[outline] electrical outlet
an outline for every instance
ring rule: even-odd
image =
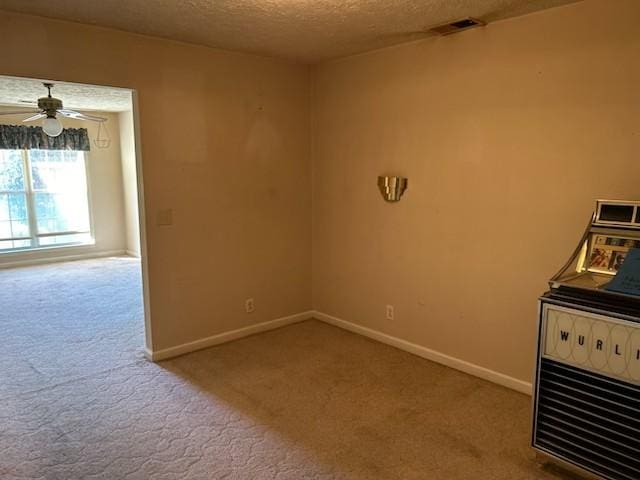
[[[250,313],[254,312],[255,309],[254,300],[253,298],[250,298],[245,301],[245,307],[246,313]]]
[[[386,305],[386,319],[389,320],[394,320],[394,314],[395,316],[394,310],[394,306],[392,305]]]

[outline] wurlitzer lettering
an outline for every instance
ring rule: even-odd
[[[640,359],[640,350],[637,346],[635,338],[640,342],[640,324],[625,326],[602,319],[586,317],[577,312],[573,316],[559,315],[551,309],[547,316],[547,337],[545,344],[544,356],[560,361],[589,369],[608,376],[627,379],[640,383],[640,374],[637,366]],[[592,332],[591,334],[581,333],[586,331]]]
[[[560,340],[563,342],[568,342],[571,336],[569,331],[560,330]],[[595,344],[595,348],[600,351],[602,351],[605,345],[604,340],[598,339]],[[614,349],[614,354],[618,356],[622,356],[621,347],[619,343],[616,343]],[[578,335],[578,346],[584,346],[585,342],[585,335]],[[640,348],[636,353],[636,359],[640,361]]]

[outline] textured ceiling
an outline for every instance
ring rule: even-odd
[[[130,90],[77,84],[56,82],[51,95],[63,101],[64,108],[103,111],[114,111],[114,112],[131,110],[131,95]],[[47,89],[42,85],[42,81],[22,78],[0,76],[0,105],[7,105],[37,108],[37,98],[47,96]]]
[[[477,17],[490,22],[574,2],[580,0],[182,0],[101,0],[97,1],[77,0],[0,0],[0,9],[68,20],[221,48],[275,56],[310,63],[365,51],[423,37],[427,28],[469,16]]]

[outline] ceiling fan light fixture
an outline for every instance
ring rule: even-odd
[[[99,122],[104,124],[108,119],[104,117],[78,112],[74,110],[64,108],[61,100],[57,98],[52,97],[51,92],[53,84],[47,83],[42,84],[48,89],[48,96],[39,98],[37,101],[38,109],[24,112],[0,112],[0,116],[5,115],[15,115],[25,113],[33,114],[31,116],[22,120],[24,122],[29,122],[38,120],[44,118],[42,125],[43,130],[49,137],[57,137],[62,133],[63,129],[62,125],[56,116],[58,115],[71,118],[75,120]]]
[[[62,133],[63,127],[61,123],[58,119],[53,116],[48,116],[42,121],[42,126],[44,133],[51,137],[57,137]]]

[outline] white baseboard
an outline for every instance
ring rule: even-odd
[[[154,362],[171,358],[241,338],[251,335],[271,330],[295,323],[312,318],[312,312],[308,311],[264,322],[219,334],[191,342],[160,350],[156,351],[145,349],[145,357]]]
[[[316,311],[311,314],[317,319],[329,324],[367,337],[411,353],[426,359],[455,369],[528,395],[532,395],[532,384],[468,362],[392,336]]]
[[[140,258],[141,256],[138,252],[131,250],[126,250],[125,253],[126,255],[131,257]]]
[[[0,261],[0,269],[11,268],[36,265],[71,261],[95,258],[118,256],[122,256],[126,254],[125,250],[110,250],[108,251],[93,251],[84,253],[67,255],[62,255],[42,256],[37,258],[27,259],[29,258],[8,262],[4,262]],[[42,252],[34,249],[33,254],[41,253]],[[27,254],[30,252],[26,251],[25,252],[21,252],[21,254]]]
[[[191,342],[156,351],[145,349],[145,357],[154,362],[171,358],[259,333],[278,328],[312,318],[349,331],[375,340],[421,357],[514,390],[531,396],[533,386],[529,383],[471,363],[389,335],[316,311],[308,311],[297,314],[261,323],[219,334]]]

